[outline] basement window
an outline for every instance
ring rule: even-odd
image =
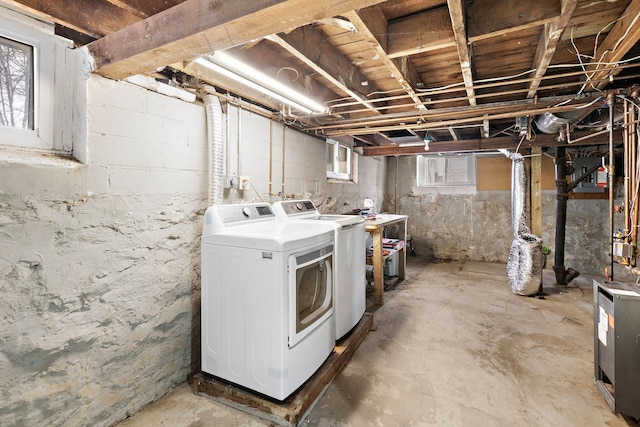
[[[330,178],[344,180],[351,180],[352,174],[352,152],[351,148],[334,140],[328,139],[326,141],[326,174],[327,178]]]
[[[417,163],[417,186],[422,187],[461,186],[475,186],[475,155],[471,154],[454,154],[452,155],[426,155],[418,156]]]
[[[54,90],[55,60],[56,50],[53,25],[49,24],[2,7],[0,7],[0,144],[4,145],[47,150],[65,151],[61,141],[54,142],[54,109],[56,94]]]

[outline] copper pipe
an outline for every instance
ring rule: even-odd
[[[630,135],[630,147],[632,159],[632,166],[631,170],[632,178],[632,184],[631,188],[634,193],[632,196],[635,200],[631,224],[632,228],[632,242],[635,248],[637,248],[638,242],[638,225],[640,213],[640,206],[638,198],[638,187],[640,184],[638,174],[638,126],[637,113],[635,105],[631,105],[630,112],[630,122],[631,126]],[[635,256],[632,259],[632,265],[635,266]]]
[[[629,234],[631,229],[630,218],[630,185],[631,175],[630,171],[631,161],[629,133],[630,129],[629,120],[629,103],[625,101],[623,104],[623,113],[624,123],[623,127],[624,165],[624,228],[625,242],[629,242]]]
[[[273,121],[271,120],[269,121],[270,127],[269,125],[270,130],[269,137],[269,174],[268,193],[271,197],[272,193],[273,168]]]

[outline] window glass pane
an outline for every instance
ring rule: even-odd
[[[436,187],[449,186],[468,186],[475,185],[475,157],[472,155],[439,155],[437,156],[429,155],[419,156],[417,160],[417,182],[418,186]]]
[[[326,147],[326,171],[333,172],[334,150],[335,145],[327,142]]]
[[[448,183],[468,183],[470,180],[468,176],[468,157],[454,157],[448,159],[446,175]]]
[[[33,47],[0,36],[0,126],[24,129],[33,129],[34,104],[33,99]]]
[[[326,149],[326,164],[327,178],[343,180],[351,180],[352,169],[354,160],[352,156],[352,151],[350,147],[341,144],[334,140],[326,139]]]
[[[348,167],[349,167],[348,163],[349,159],[348,152],[348,148],[343,146],[339,146],[338,151],[338,173],[342,173],[346,174],[349,172]]]

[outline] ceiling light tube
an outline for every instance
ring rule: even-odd
[[[292,100],[278,94],[250,80],[224,68],[205,59],[201,58],[196,58],[194,62],[203,66],[218,74],[219,74],[234,80],[250,88],[258,91],[270,97],[278,100],[304,113],[308,114],[312,113],[312,110]]]
[[[274,96],[279,100],[306,113],[326,113],[327,109],[325,105],[319,103],[286,85],[271,77],[259,70],[246,64],[225,52],[221,51],[217,51],[212,55],[208,55],[204,61],[212,63],[222,68],[227,71],[225,75],[245,84],[246,81],[251,82],[250,86],[266,94],[265,90],[280,96]]]

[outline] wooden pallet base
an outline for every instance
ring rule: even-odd
[[[332,381],[346,364],[373,325],[373,315],[366,312],[362,319],[347,336],[337,343],[329,357],[313,376],[283,402],[279,402],[241,387],[237,386],[201,372],[189,377],[188,380],[194,393],[212,398],[224,404],[241,410],[274,423],[285,426],[297,426],[305,417]]]

